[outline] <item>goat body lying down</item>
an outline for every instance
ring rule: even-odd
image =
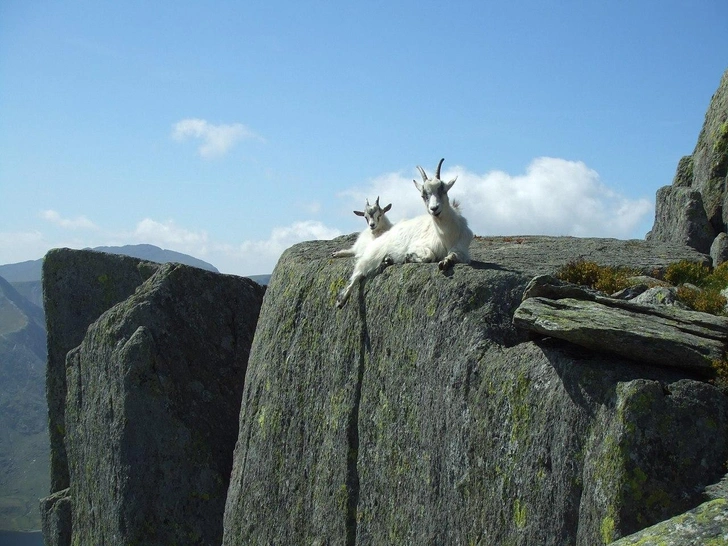
[[[364,217],[369,228],[361,232],[353,246],[348,249],[343,249],[332,253],[332,257],[337,257],[360,256],[371,242],[391,228],[393,223],[386,217],[386,213],[392,208],[391,203],[382,209],[379,204],[379,197],[377,197],[374,205],[370,205],[367,198],[364,211],[353,211],[355,215]]]
[[[470,263],[469,246],[474,236],[457,205],[451,205],[448,195],[457,178],[444,183],[440,178],[440,170],[444,159],[440,159],[435,175],[431,180],[421,167],[417,167],[423,179],[421,184],[415,180],[414,184],[420,193],[427,210],[427,214],[397,223],[389,230],[371,242],[357,259],[349,284],[338,295],[336,304],[340,309],[347,302],[355,285],[363,278],[372,276],[388,265],[409,262],[438,262],[441,270],[449,269],[456,263]]]

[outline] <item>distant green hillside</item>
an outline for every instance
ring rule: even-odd
[[[49,444],[47,428],[47,410],[45,394],[46,336],[43,311],[18,292],[10,283],[0,277],[0,529],[13,530],[40,528],[38,500],[47,494],[49,487]]]

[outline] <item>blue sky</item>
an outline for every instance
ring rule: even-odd
[[[3,0],[0,7],[0,264],[40,258],[51,248],[150,243],[205,259],[227,274],[271,273],[280,252],[295,242],[359,231],[366,225],[350,211],[362,208],[366,197],[393,203],[392,220],[425,212],[412,182],[418,163],[430,173],[444,156],[443,177],[459,175],[451,194],[460,200],[474,232],[480,235],[542,234],[642,238],[653,225],[655,190],[671,182],[679,158],[693,151],[710,98],[728,66],[728,3],[723,0],[684,1],[346,2],[29,1]]]

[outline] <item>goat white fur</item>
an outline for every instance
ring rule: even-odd
[[[374,240],[392,227],[391,221],[386,217],[386,213],[392,208],[391,203],[382,209],[379,204],[379,197],[377,197],[374,205],[370,205],[367,198],[364,211],[352,211],[358,216],[364,217],[368,225],[368,229],[363,230],[359,235],[353,246],[348,249],[343,249],[332,253],[332,257],[339,257],[358,256],[362,255],[367,246]]]
[[[336,304],[340,309],[347,301],[355,285],[362,279],[373,275],[388,265],[409,262],[432,262],[439,261],[439,269],[444,270],[451,268],[455,263],[470,263],[469,247],[474,235],[467,224],[467,220],[461,215],[457,204],[451,205],[448,194],[458,177],[446,182],[440,181],[440,170],[444,159],[440,159],[435,175],[431,180],[421,167],[417,167],[423,179],[423,184],[413,181],[420,193],[429,214],[396,223],[392,228],[370,243],[357,259],[354,270],[348,284],[338,295]]]

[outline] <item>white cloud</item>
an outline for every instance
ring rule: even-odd
[[[41,232],[37,231],[24,231],[20,232],[0,232],[0,264],[5,264],[16,263],[40,258],[46,253],[49,248]]]
[[[56,225],[65,229],[98,229],[94,223],[84,216],[80,216],[72,219],[62,217],[57,211],[51,210],[45,210],[40,213],[41,218]]]
[[[207,253],[209,242],[208,234],[204,231],[192,231],[179,226],[172,220],[164,222],[159,222],[149,218],[146,218],[138,222],[133,232],[127,235],[125,239],[138,243],[152,244],[164,248],[171,248],[179,252],[189,253],[199,258]]]
[[[299,221],[286,226],[273,228],[269,238],[262,240],[244,241],[231,253],[239,259],[240,269],[262,273],[270,273],[273,269],[283,251],[297,243],[310,240],[328,240],[343,234],[339,229],[329,227],[319,221]]]
[[[462,204],[464,214],[475,233],[481,235],[564,235],[624,238],[644,237],[634,232],[654,210],[652,202],[645,199],[629,199],[611,190],[602,183],[598,174],[581,162],[544,157],[532,161],[524,174],[514,176],[501,171],[494,171],[481,175],[473,173],[461,167],[443,170],[440,178],[448,180],[458,175],[458,180],[450,193],[451,199],[458,199]],[[392,202],[393,206],[390,216],[393,220],[423,214],[424,208],[412,183],[412,177],[406,177],[399,173],[389,173],[372,180],[365,190],[350,190],[341,195],[350,199],[349,205],[360,205],[367,198],[374,199],[379,194],[382,204]],[[419,173],[413,176],[419,180]]]
[[[221,156],[228,152],[233,145],[243,139],[250,139],[261,140],[263,139],[242,124],[238,123],[227,125],[214,125],[203,119],[189,118],[180,121],[173,125],[172,138],[178,141],[182,141],[193,138],[203,141],[197,151],[204,158],[209,159]]]
[[[580,162],[551,158],[538,158],[531,162],[524,174],[512,175],[498,170],[478,175],[460,166],[443,170],[442,179],[458,178],[450,197],[461,201],[464,213],[476,235],[517,235],[540,234],[627,238],[644,236],[636,231],[653,213],[653,203],[645,199],[630,199],[606,187],[596,172]],[[241,275],[271,273],[284,250],[301,241],[334,238],[343,231],[320,220],[298,221],[272,228],[267,237],[235,243],[220,240],[206,231],[182,226],[173,220],[161,221],[146,217],[125,231],[111,231],[98,227],[84,216],[69,219],[52,210],[45,210],[39,216],[54,226],[60,226],[64,231],[45,234],[42,230],[0,234],[0,255],[4,264],[41,257],[49,248],[64,246],[75,248],[146,243],[185,253],[210,262],[224,272]],[[364,186],[351,189],[340,195],[345,201],[342,211],[351,220],[352,232],[363,227],[350,210],[360,210],[367,198],[372,202],[379,195],[381,205],[394,203],[389,216],[394,220],[423,214],[424,208],[411,180],[420,175],[413,169],[411,173],[390,173],[377,177]],[[315,212],[327,209],[320,203],[298,203],[302,211]]]
[[[339,236],[342,232],[338,229],[327,226],[319,221],[298,221],[286,226],[274,227],[266,239],[256,240],[247,240],[237,244],[211,240],[207,232],[187,229],[170,220],[162,222],[147,218],[138,223],[133,232],[122,235],[115,244],[146,243],[189,254],[197,258],[205,260],[217,267],[221,272],[241,275],[264,274],[272,272],[281,254],[288,248],[296,243],[309,240],[329,239]]]

